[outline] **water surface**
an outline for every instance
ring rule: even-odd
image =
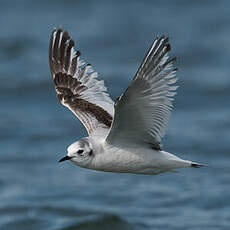
[[[230,150],[229,146],[230,134],[230,64],[230,26],[229,1],[184,1],[180,0],[170,1],[73,1],[31,1],[27,0],[15,1],[1,0],[0,5],[0,80],[1,107],[0,112],[0,229],[17,230],[45,229],[49,230],[92,229],[176,229],[202,230],[229,229],[230,223],[229,174]],[[150,176],[96,172],[76,167],[69,163],[58,164],[57,160],[65,154],[66,148],[69,144],[87,134],[80,122],[65,108],[58,103],[51,80],[48,63],[48,51],[49,37],[53,27],[61,26],[69,30],[81,52],[83,58],[92,64],[106,84],[113,99],[120,95],[128,85],[145,53],[155,36],[164,33],[170,37],[172,48],[172,55],[178,56],[179,78],[179,89],[167,134],[163,141],[164,149],[184,158],[209,164],[209,168],[180,170],[179,173],[170,173],[157,176]]]

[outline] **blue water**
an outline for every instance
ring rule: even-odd
[[[230,1],[161,0],[155,1],[91,1],[75,0],[59,1],[34,1],[26,0],[14,1],[0,0],[0,96],[1,100],[0,123],[0,230],[19,230],[44,229],[48,230],[99,229],[127,229],[134,230],[157,229],[179,229],[200,230],[229,229],[230,225],[230,111]],[[68,29],[82,53],[82,57],[92,64],[106,84],[113,99],[120,95],[128,85],[139,65],[145,53],[155,36],[164,33],[170,37],[172,48],[172,55],[178,56],[179,78],[179,89],[167,134],[163,141],[164,149],[184,158],[208,164],[209,168],[195,169],[183,169],[176,173],[168,173],[156,176],[105,173],[92,171],[76,167],[69,163],[57,163],[58,159],[64,155],[67,146],[75,140],[86,135],[86,131],[72,113],[58,103],[52,83],[48,63],[48,51],[49,37],[53,27],[59,26]]]

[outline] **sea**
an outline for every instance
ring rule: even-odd
[[[230,1],[200,0],[142,0],[113,1],[109,0],[49,0],[18,0],[12,1],[0,0],[0,189],[0,230],[147,230],[151,229],[178,230],[230,230]],[[58,102],[51,77],[48,60],[48,50],[50,34],[54,27],[68,30],[84,60],[93,65],[100,78],[104,80],[113,101],[127,88],[146,52],[155,37],[164,34],[169,37],[171,46],[170,57],[177,56],[179,90],[174,102],[174,107],[166,134],[162,141],[163,149],[185,159],[209,165],[202,168],[181,169],[174,173],[155,175],[118,174],[93,171],[75,166],[69,162],[58,163],[58,160],[66,154],[67,147],[73,142],[88,135],[83,126],[73,114]]]

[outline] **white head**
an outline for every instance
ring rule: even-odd
[[[83,138],[71,144],[67,149],[67,155],[58,161],[61,162],[67,160],[69,160],[81,167],[87,167],[87,166],[92,160],[94,156],[92,148],[92,144],[89,142],[88,138]]]

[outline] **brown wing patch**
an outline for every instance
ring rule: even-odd
[[[92,115],[97,119],[99,123],[101,123],[105,125],[109,128],[111,126],[112,120],[113,119],[111,115],[102,108],[98,106],[83,99],[77,98],[75,100],[71,100],[69,105],[74,108],[76,108],[82,111],[83,112],[88,113]]]
[[[56,90],[58,97],[58,98],[62,104],[67,105],[71,110],[77,114],[79,110],[80,112],[90,114],[90,115],[95,117],[99,123],[101,123],[108,127],[110,127],[112,122],[112,116],[106,111],[102,108],[81,98],[80,97],[82,92],[88,88],[81,83],[81,82],[69,75],[60,72],[55,75],[54,81]]]
[[[67,31],[63,31],[60,27],[59,29],[54,29],[51,35],[49,50],[49,57],[50,69],[59,101],[65,106],[69,108],[80,120],[86,128],[89,134],[91,133],[99,127],[103,127],[109,128],[111,125],[113,117],[107,112],[105,108],[109,108],[110,104],[113,109],[113,102],[108,96],[104,84],[96,79],[93,68],[89,67],[90,65],[83,62],[80,58],[81,52],[74,50],[74,42],[70,37]],[[99,105],[95,104],[97,101]],[[105,100],[105,106],[103,105]]]

